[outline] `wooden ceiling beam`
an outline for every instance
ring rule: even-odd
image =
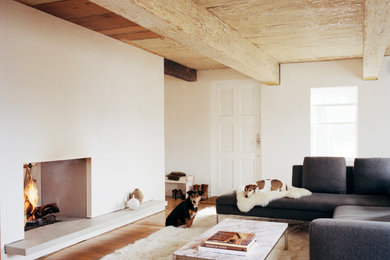
[[[87,0],[65,0],[63,1],[48,2],[40,4],[34,4],[32,7],[44,12],[65,20],[75,19],[75,18],[91,16],[100,15],[110,13],[109,11],[105,9],[98,5],[96,5]]]
[[[16,1],[26,5],[31,6],[47,3],[58,2],[63,0],[16,0]]]
[[[91,0],[91,1],[160,35],[172,39],[181,44],[240,72],[269,85],[278,85],[280,71],[278,61],[256,46],[250,41],[210,12],[196,4],[191,0],[117,0]]]
[[[363,55],[363,80],[377,80],[383,61],[387,45],[390,39],[390,0],[365,0],[364,23]]]
[[[164,74],[168,75],[187,81],[192,82],[196,82],[197,80],[197,72],[196,70],[175,62],[168,59],[164,59]]]

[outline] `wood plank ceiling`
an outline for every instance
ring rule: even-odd
[[[195,4],[208,11],[274,59],[279,63],[305,62],[310,61],[363,58],[364,11],[364,0],[219,0],[193,0]],[[185,46],[174,39],[161,36],[129,20],[94,3],[84,0],[17,0],[20,2],[50,14],[124,42],[141,48],[194,69],[203,70],[224,68],[227,66]],[[390,55],[390,40],[387,40],[385,55]]]
[[[154,33],[137,24],[126,19],[104,8],[89,1],[83,0],[19,0],[17,1],[49,14],[103,34],[121,41],[138,47],[153,53],[177,62],[186,66],[199,70],[205,70],[223,68],[227,67],[198,53],[193,51],[174,41]]]

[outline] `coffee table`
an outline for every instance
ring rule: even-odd
[[[235,259],[265,259],[283,235],[284,235],[285,250],[288,250],[288,223],[283,223],[269,222],[263,221],[249,220],[226,218],[218,224],[213,227],[178,250],[173,253],[173,258],[178,260],[183,259],[214,259],[218,260]],[[198,246],[204,242],[210,236],[218,231],[228,231],[250,233],[255,233],[257,242],[246,256],[242,256],[202,251],[198,250]]]

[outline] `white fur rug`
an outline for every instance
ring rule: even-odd
[[[216,224],[216,212],[215,207],[209,207],[199,211],[195,218],[192,228],[178,228],[171,226],[166,227],[152,234],[148,237],[137,241],[136,242],[116,251],[113,253],[102,258],[104,260],[124,260],[147,259],[167,259],[171,260],[173,252],[185,245],[189,241],[193,240],[196,236],[200,235]]]
[[[216,224],[216,212],[215,207],[211,207],[200,210],[194,221],[192,228],[184,228],[166,227],[152,234],[148,237],[137,241],[101,259],[106,260],[146,260],[144,259],[153,260],[171,260],[173,252],[183,246],[188,242],[194,239],[194,237],[200,235],[208,229]],[[283,238],[271,252],[271,253],[267,259],[270,260],[290,259],[299,260],[305,260],[309,259],[309,246],[307,234],[307,226],[303,225],[303,230],[298,223],[298,226],[289,227],[289,250],[284,250]]]
[[[264,207],[268,205],[272,201],[281,198],[285,197],[289,198],[296,199],[300,198],[304,196],[308,196],[312,194],[309,190],[302,188],[298,188],[290,186],[287,191],[265,191],[257,190],[255,194],[254,194],[249,198],[245,198],[244,193],[244,187],[246,186],[242,186],[236,189],[237,206],[241,212],[248,212],[254,207],[258,205]]]

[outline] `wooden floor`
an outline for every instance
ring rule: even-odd
[[[68,259],[93,260],[98,259],[140,239],[144,238],[157,231],[165,226],[165,218],[181,200],[175,200],[170,197],[166,197],[168,204],[165,211],[159,213],[135,222],[122,227],[99,236],[79,243],[42,258],[39,259],[52,260],[70,260]],[[201,203],[200,208],[201,209],[211,205],[215,205],[215,198],[211,198]]]

